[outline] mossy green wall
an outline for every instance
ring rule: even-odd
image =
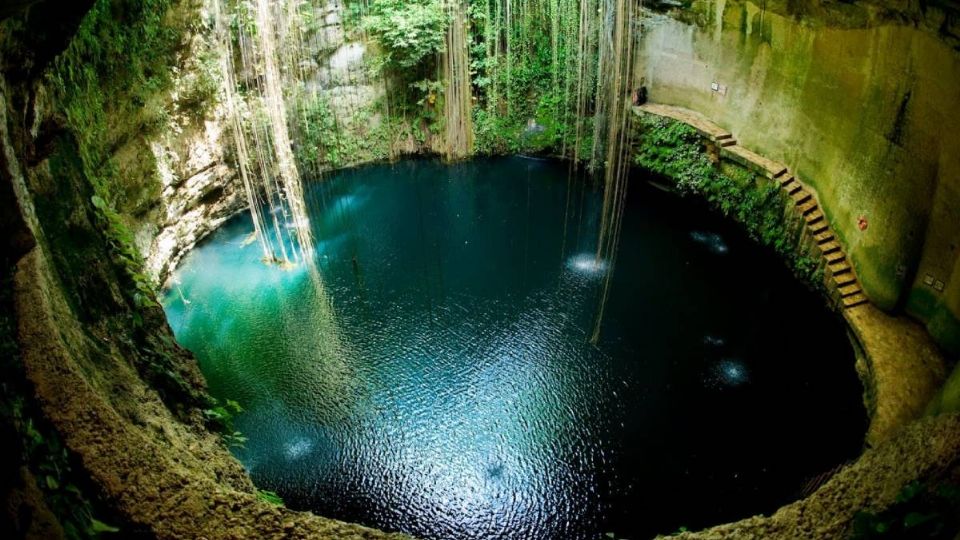
[[[696,1],[689,9],[670,15],[656,15],[645,24],[639,61],[653,101],[686,107],[701,112],[733,132],[742,145],[786,164],[816,191],[829,219],[845,245],[866,293],[876,305],[887,310],[903,308],[927,324],[932,335],[949,351],[960,353],[960,137],[955,130],[960,124],[960,53],[927,29],[866,18],[861,24],[836,24],[830,19],[808,19],[763,10],[748,0]],[[944,284],[943,293],[923,283],[927,275]],[[856,225],[860,216],[867,218],[868,228],[862,232]],[[712,82],[725,86],[725,93],[712,90]]]

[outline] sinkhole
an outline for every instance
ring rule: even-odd
[[[800,496],[812,480],[859,454],[866,423],[853,353],[840,318],[825,308],[821,298],[796,281],[778,258],[750,241],[737,225],[710,211],[702,202],[648,187],[644,173],[632,172],[615,265],[596,259],[602,193],[590,179],[570,177],[567,163],[516,158],[480,159],[453,165],[420,159],[343,171],[305,186],[318,274],[297,266],[264,264],[261,251],[248,240],[253,227],[247,214],[233,218],[187,255],[173,276],[163,304],[178,341],[195,353],[214,396],[238,401],[244,408],[235,425],[249,440],[235,452],[260,488],[278,492],[289,507],[428,539],[593,539],[609,534],[633,540],[768,513]],[[589,340],[598,316],[601,283],[610,274],[612,282],[596,345]]]

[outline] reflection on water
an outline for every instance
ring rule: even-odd
[[[243,244],[252,227],[245,216],[232,220],[185,259],[164,304],[179,341],[196,353],[214,395],[238,400],[247,410],[236,422],[250,441],[236,452],[260,487],[280,492],[289,506],[427,538],[587,539],[614,532],[620,537],[639,538],[770,511],[791,498],[804,481],[857,453],[864,419],[850,350],[841,326],[822,309],[817,299],[791,280],[778,261],[749,243],[737,229],[695,205],[658,191],[631,187],[611,297],[598,346],[587,343],[606,263],[594,258],[600,198],[589,181],[568,181],[564,163],[499,158],[450,166],[422,161],[348,171],[311,187],[308,193],[322,287],[299,267],[287,270],[261,264],[256,247]],[[782,328],[824,339],[784,344]]]
[[[607,271],[607,262],[603,260],[598,260],[595,254],[589,253],[585,253],[576,255],[569,259],[568,268],[580,274],[591,277],[601,277]]]
[[[691,239],[705,247],[711,252],[715,254],[726,254],[729,250],[728,246],[720,235],[716,233],[699,231],[694,231],[690,233]]]
[[[748,376],[747,369],[741,361],[734,359],[724,359],[716,363],[712,370],[709,382],[719,386],[735,387],[748,382]]]

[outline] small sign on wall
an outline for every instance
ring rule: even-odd
[[[941,280],[937,279],[931,274],[926,274],[923,280],[923,284],[927,286],[932,288],[938,292],[943,292],[945,288],[945,282]]]

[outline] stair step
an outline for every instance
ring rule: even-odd
[[[837,287],[843,287],[847,285],[856,283],[856,278],[851,271],[846,273],[833,275],[832,279]]]
[[[812,232],[816,241],[819,245],[823,245],[832,241],[834,241],[834,237],[833,233],[827,230],[825,230],[818,232]]]
[[[783,169],[773,171],[773,179],[777,179],[783,177],[788,174],[788,169],[785,167],[781,168]]]
[[[718,140],[719,143],[722,148],[726,148],[729,147],[734,146],[738,143],[737,142],[736,140],[731,138],[731,139]]]
[[[716,141],[719,141],[727,139],[732,139],[733,137],[732,133],[722,133],[718,135],[715,138]]]
[[[797,204],[798,208],[802,215],[806,215],[818,209],[818,205],[815,200],[810,199],[801,204]]]
[[[824,219],[823,213],[818,209],[804,215],[804,217],[808,224],[813,224],[818,222]]]
[[[832,239],[824,243],[819,246],[823,254],[826,255],[834,252],[841,251],[841,245],[837,242]]]
[[[852,308],[869,302],[866,296],[859,292],[858,294],[842,299],[843,304],[846,309]]]
[[[858,283],[854,282],[843,286],[838,288],[838,292],[839,292],[842,298],[852,296],[861,292],[861,288]]]
[[[845,260],[827,265],[833,275],[838,275],[851,272],[851,267]]]
[[[803,190],[803,186],[798,182],[794,182],[785,186],[788,193],[792,196]]]
[[[808,192],[803,189],[791,194],[795,201],[798,206],[810,200],[813,196]]]
[[[828,231],[829,227],[825,221],[819,221],[819,222],[808,224],[808,226],[812,234],[818,235],[824,232]]]
[[[781,186],[786,186],[792,183],[796,180],[795,176],[791,174],[787,174],[780,177],[778,180],[780,182]]]
[[[838,250],[824,255],[824,257],[829,264],[833,264],[845,260],[845,254],[841,251]]]

